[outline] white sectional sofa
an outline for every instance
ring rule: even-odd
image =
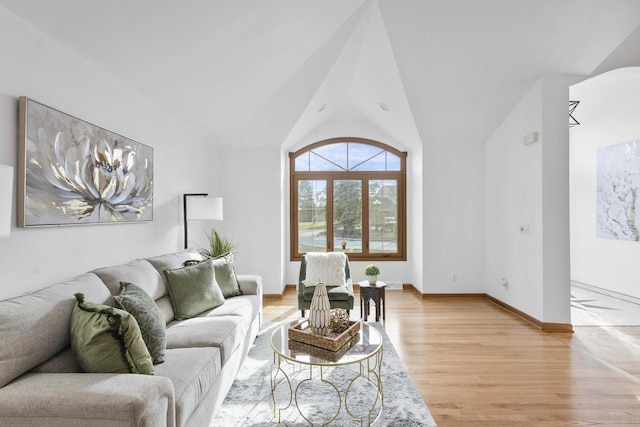
[[[182,267],[187,260],[203,260],[197,251],[186,250],[171,254],[132,261],[123,265],[101,268],[35,292],[0,302],[0,425],[13,426],[208,426],[214,412],[224,399],[260,327],[262,311],[262,285],[260,276],[237,275],[242,295],[227,298],[222,305],[185,320],[176,320],[163,270]],[[83,373],[70,347],[70,320],[75,304],[74,293],[82,292],[88,302],[110,305],[113,295],[117,295],[121,281],[135,283],[154,299],[165,319],[167,345],[163,363],[154,365],[154,375],[99,373]]]

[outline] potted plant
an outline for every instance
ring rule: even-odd
[[[379,267],[374,264],[370,264],[365,268],[364,272],[365,274],[368,278],[369,282],[371,285],[375,285],[377,281],[377,277],[380,273]]]
[[[200,253],[205,257],[215,259],[232,252],[235,250],[235,246],[232,241],[228,239],[219,233],[213,227],[207,235],[209,243],[209,248],[205,249],[200,249]]]

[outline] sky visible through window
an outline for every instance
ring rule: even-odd
[[[295,159],[295,171],[399,171],[401,166],[400,158],[394,154],[375,146],[361,143],[344,142],[320,146],[302,154]]]

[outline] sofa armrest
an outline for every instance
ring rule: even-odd
[[[258,275],[237,275],[238,282],[242,293],[246,295],[255,295],[262,296],[262,277]]]
[[[175,427],[174,400],[174,390],[171,381],[164,377],[148,375],[124,374],[54,373],[35,373],[22,376],[0,389],[0,425],[23,426],[116,426]]]

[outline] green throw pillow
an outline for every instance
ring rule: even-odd
[[[134,317],[126,311],[103,305],[85,302],[83,293],[75,294],[77,303],[73,310],[71,320],[71,346],[76,359],[85,372],[96,373],[136,373],[154,375],[152,360],[143,340],[137,323]]]
[[[213,261],[209,259],[197,264],[175,269],[165,269],[164,273],[167,280],[169,292],[174,309],[175,319],[180,320],[194,317],[205,311],[216,307],[224,303],[225,299],[215,277]]]
[[[119,294],[113,297],[113,306],[126,311],[132,315],[136,320],[140,329],[142,337],[155,365],[164,362],[164,355],[166,347],[166,327],[163,316],[153,299],[142,289],[134,284],[126,282],[120,282]]]
[[[232,253],[228,253],[212,260],[213,262],[216,281],[221,289],[224,297],[227,298],[242,295],[242,293],[237,278],[234,265]],[[193,265],[202,261],[195,261],[189,260],[184,263],[185,266]]]

